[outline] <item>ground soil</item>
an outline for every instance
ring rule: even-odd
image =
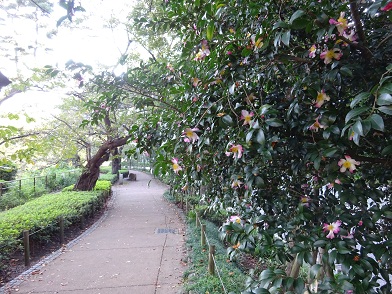
[[[0,267],[0,287],[4,286],[8,282],[12,280],[25,271],[29,269],[24,263],[24,254],[22,250],[17,250],[6,259],[1,261],[2,263]],[[40,242],[34,241],[30,243],[30,267],[32,267],[44,258],[61,248],[60,237],[56,235]],[[65,244],[66,244],[79,236],[97,221],[98,221],[105,211],[106,205],[100,210],[95,212],[93,216],[88,217],[84,222],[83,228],[79,223],[72,225],[65,230],[64,235]]]

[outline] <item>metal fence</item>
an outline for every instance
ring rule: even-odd
[[[144,154],[139,154],[136,159],[134,158],[130,158],[129,161],[129,169],[141,170],[148,171],[152,172],[152,167],[151,158],[148,156]]]
[[[20,196],[37,196],[40,194],[57,190],[61,188],[75,183],[76,179],[80,176],[81,170],[71,170],[69,171],[64,171],[57,173],[50,173],[46,175],[37,176],[26,178],[9,181],[4,181],[0,182],[0,197],[7,194],[12,193],[16,194]]]

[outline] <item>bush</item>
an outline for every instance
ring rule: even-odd
[[[102,174],[106,174],[111,173],[112,169],[112,167],[110,166],[101,166],[100,169],[100,173]]]
[[[112,183],[114,183],[118,180],[118,176],[115,174],[101,174],[99,177],[100,180],[104,180],[109,181]]]
[[[55,223],[57,224],[58,218],[61,216],[65,218],[67,224],[70,224],[75,219],[91,210],[92,205],[101,201],[103,197],[102,191],[77,192],[73,191],[71,192],[64,192],[53,194],[47,194],[19,206],[0,213],[0,248],[8,247],[8,244],[14,244],[19,241],[22,233],[25,230],[35,231],[50,226]]]
[[[98,180],[96,183],[94,190],[95,191],[104,191],[108,192],[111,190],[112,184],[110,181],[104,180]],[[73,191],[75,185],[71,185],[62,189],[62,192],[66,192]]]

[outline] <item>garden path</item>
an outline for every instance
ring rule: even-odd
[[[185,257],[185,226],[180,212],[175,205],[168,203],[162,196],[167,187],[147,174],[141,172],[133,171],[137,176],[137,182],[125,180],[123,185],[114,185],[113,190],[113,197],[106,213],[95,226],[70,245],[64,247],[61,254],[52,260],[41,264],[40,266],[16,279],[5,293],[39,293],[130,294],[160,294],[181,293],[181,282],[185,265],[183,261]]]

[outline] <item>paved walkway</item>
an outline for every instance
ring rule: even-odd
[[[124,185],[113,186],[114,198],[102,222],[72,246],[53,260],[35,270],[18,285],[14,286],[4,293],[73,293],[96,294],[172,294],[181,293],[181,281],[185,266],[182,262],[184,255],[184,240],[185,228],[179,212],[175,206],[170,204],[161,197],[167,187],[158,181],[152,179],[150,175],[134,171],[137,175],[137,182],[124,181]]]

